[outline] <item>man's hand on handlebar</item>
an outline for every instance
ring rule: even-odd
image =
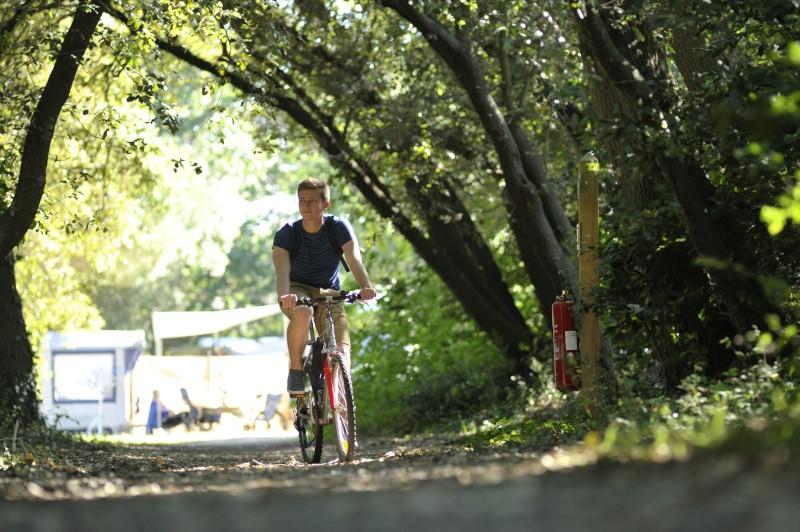
[[[360,290],[360,299],[364,301],[374,299],[377,295],[376,290],[372,287],[365,287]]]
[[[280,296],[279,300],[281,308],[287,310],[291,310],[297,304],[298,300],[298,296],[295,294],[285,294],[287,295]]]

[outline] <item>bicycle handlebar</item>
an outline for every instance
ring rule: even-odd
[[[297,305],[303,305],[312,307],[318,304],[329,302],[342,302],[351,303],[361,299],[361,295],[360,291],[351,291],[353,292],[340,291],[338,295],[332,296],[326,296],[315,298],[306,297],[298,298]]]

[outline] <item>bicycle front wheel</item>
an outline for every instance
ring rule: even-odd
[[[299,433],[299,439],[303,460],[307,463],[319,463],[321,459],[323,446],[323,428],[319,418],[319,407],[314,397],[309,373],[305,372],[305,395],[297,400],[297,404],[295,425]]]
[[[340,460],[344,462],[352,460],[355,454],[356,436],[355,406],[351,376],[340,356],[336,355],[333,358],[333,364],[331,370],[334,403],[333,412],[336,445]]]

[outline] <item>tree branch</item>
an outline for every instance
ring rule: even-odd
[[[423,37],[433,46],[435,41],[440,41],[436,49],[442,49],[446,47],[451,55],[458,55],[463,47],[456,37],[449,32],[446,28],[437,21],[418,11],[408,2],[404,0],[378,0],[378,4],[393,9],[422,33]]]
[[[541,307],[546,310],[564,287],[574,287],[577,277],[574,266],[561,246],[544,207],[536,176],[527,176],[522,160],[521,148],[517,143],[506,119],[493,97],[480,59],[476,56],[466,35],[458,38],[449,33],[441,24],[417,10],[406,0],[381,0],[381,4],[393,10],[418,29],[434,51],[450,68],[461,87],[466,93],[498,157],[505,181],[502,191],[510,225],[518,245],[528,276],[536,291]],[[544,311],[545,317],[549,320],[549,314]]]
[[[0,26],[0,39],[14,31],[26,14],[27,15],[33,12],[41,12],[60,7],[60,3],[52,3],[43,5],[36,10],[31,9],[29,4],[26,3],[14,10],[13,14]],[[0,49],[0,54],[4,51],[1,47]]]
[[[640,88],[645,82],[645,78],[639,70],[624,57],[612,40],[606,28],[603,18],[591,7],[587,5],[584,17],[576,13],[577,22],[591,40],[595,60],[607,73],[610,80],[617,86],[625,85],[629,88],[623,94],[635,93],[636,97],[643,98],[645,102],[651,98]]]
[[[60,112],[68,97],[78,68],[102,14],[102,7],[94,0],[79,2],[70,27],[65,36],[49,77],[30,122],[23,147],[19,177],[11,205],[0,218],[0,257],[6,257],[21,240],[34,221],[46,185],[46,170],[51,142]]]
[[[19,22],[26,11],[25,7],[24,5],[15,10],[11,17],[0,26],[0,37],[2,37],[8,33],[12,32]]]

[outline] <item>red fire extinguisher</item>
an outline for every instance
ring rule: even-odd
[[[574,302],[566,289],[556,299],[552,306],[553,341],[554,351],[554,373],[557,388],[562,391],[570,391],[579,389],[578,361],[579,357],[578,338],[573,311]]]

